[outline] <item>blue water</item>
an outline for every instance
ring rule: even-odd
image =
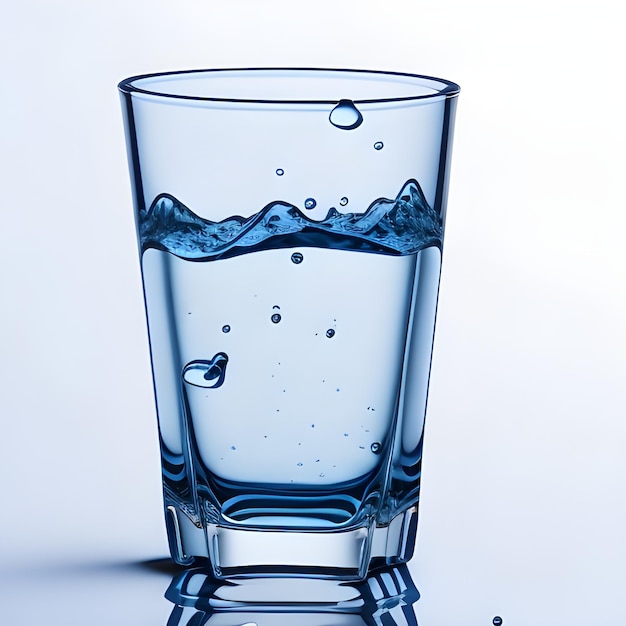
[[[184,511],[194,522],[226,516],[231,523],[276,524],[276,515],[283,515],[285,526],[325,527],[349,523],[374,506],[390,479],[396,500],[416,489],[441,257],[441,220],[425,199],[416,180],[405,183],[395,199],[379,198],[362,212],[340,212],[331,207],[323,221],[310,220],[300,208],[277,200],[248,218],[234,216],[217,223],[201,218],[170,195],[161,194],[139,218],[143,273],[163,456],[166,501]],[[415,417],[404,423],[400,413],[406,405]],[[402,425],[394,440],[395,424]],[[391,456],[392,476],[387,476]]]
[[[217,223],[200,217],[175,198],[167,194],[158,196],[147,211],[140,213],[139,230],[142,250],[154,248],[170,252],[182,258],[192,260],[214,260],[262,250],[303,246],[355,250],[386,254],[412,254],[426,247],[441,245],[442,227],[439,215],[429,206],[418,183],[412,179],[404,185],[395,199],[382,198],[375,201],[363,212],[340,212],[331,207],[323,221],[315,221],[309,218],[296,206],[280,201],[273,202],[251,217],[234,216]],[[305,210],[316,207],[315,199],[309,198],[304,203]],[[340,206],[348,205],[348,198],[342,198]]]

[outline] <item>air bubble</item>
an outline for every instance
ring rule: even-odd
[[[326,335],[328,338],[332,338],[335,334],[335,330],[333,329],[329,329],[326,331]]]
[[[222,327],[222,332],[225,333],[229,333],[231,329],[230,325],[227,324]]]
[[[216,388],[221,386],[224,382],[228,357],[225,353],[221,352],[215,355],[211,360],[197,360],[189,362],[184,368],[182,375],[185,382],[197,387],[210,388]]]
[[[304,258],[302,254],[298,252],[296,252],[291,255],[291,259],[294,264],[298,264],[302,263],[303,259]]]
[[[381,448],[382,447],[380,442],[373,442],[370,448],[372,452],[372,453],[376,454],[380,452]]]
[[[381,150],[384,146],[383,142],[379,141],[375,143],[374,144],[374,149],[379,150]]]
[[[346,130],[351,130],[360,126],[363,121],[363,117],[352,101],[347,99],[342,99],[333,109],[329,116],[329,120],[335,127]]]
[[[340,200],[340,205],[342,206],[346,206],[348,203],[348,198],[344,196]]]
[[[316,200],[313,198],[307,198],[304,203],[305,208],[310,210],[311,209],[315,208],[317,204]]]
[[[494,625],[495,626],[501,626],[503,622],[502,618],[499,616],[495,616],[492,621],[492,622]]]
[[[282,168],[278,168],[277,170],[276,168],[276,175],[281,176],[285,175],[284,174],[284,170]]]
[[[275,313],[271,316],[271,320],[274,324],[278,324],[281,320],[282,319],[280,314],[279,313]]]

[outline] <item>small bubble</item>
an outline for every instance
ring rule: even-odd
[[[340,205],[342,206],[346,206],[348,203],[348,198],[344,196],[340,200]]]
[[[307,198],[304,203],[305,208],[310,210],[311,209],[315,208],[317,204],[316,200],[313,198]]]
[[[297,466],[302,467],[303,465],[303,463],[299,462],[298,461]]]
[[[501,626],[501,625],[503,622],[502,618],[499,616],[495,616],[492,621],[492,622],[494,625],[495,626]]]
[[[211,360],[197,360],[189,362],[183,369],[182,375],[185,382],[194,386],[208,388],[218,388],[224,383],[228,361],[228,357],[225,353],[221,352],[215,355]]]
[[[303,255],[298,252],[296,252],[291,255],[291,259],[294,264],[298,264],[302,263],[303,259]]]
[[[230,325],[227,324],[222,327],[222,332],[225,333],[229,333],[231,329]]]
[[[271,320],[274,324],[278,324],[281,320],[282,319],[280,314],[276,313],[271,316]]]
[[[352,101],[347,99],[342,99],[333,109],[329,116],[329,121],[335,126],[341,129],[350,130],[357,128],[363,121],[363,117]]]
[[[381,150],[382,149],[384,145],[383,142],[379,141],[375,143],[373,147],[377,150]]]
[[[370,448],[372,452],[372,453],[376,454],[380,452],[381,448],[381,446],[380,442],[374,442],[371,446]]]
[[[284,170],[282,168],[278,168],[277,170],[276,168],[276,175],[281,176],[285,175],[284,174]]]
[[[332,338],[335,334],[335,333],[334,329],[329,329],[326,331],[326,335],[328,338]]]

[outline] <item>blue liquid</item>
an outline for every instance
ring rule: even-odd
[[[441,246],[442,228],[440,216],[428,204],[417,182],[408,180],[394,200],[384,198],[376,200],[362,213],[341,213],[334,209],[329,210],[324,220],[317,222],[308,218],[295,206],[279,201],[270,204],[249,218],[235,216],[217,223],[199,217],[175,198],[166,194],[159,195],[148,210],[139,214],[139,234],[142,251],[151,248],[165,250],[188,260],[214,260],[262,250],[303,246],[364,251],[386,254],[411,254],[430,246]]]
[[[254,526],[275,525],[278,515],[285,527],[323,528],[357,523],[379,506],[384,483],[394,490],[390,513],[418,489],[421,439],[440,265],[441,223],[414,180],[407,182],[394,200],[378,199],[361,213],[341,213],[332,208],[322,222],[309,219],[296,207],[277,200],[247,219],[236,216],[216,223],[200,218],[170,195],[161,195],[139,219],[142,261],[164,465],[165,499],[187,514],[195,524],[225,519]],[[397,400],[400,395],[415,417],[402,426],[394,444],[395,423],[402,422]],[[413,324],[411,350],[407,349],[407,329]],[[234,331],[225,333],[224,319]]]

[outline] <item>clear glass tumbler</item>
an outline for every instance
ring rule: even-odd
[[[186,566],[208,558],[217,577],[244,575],[302,575],[362,580],[371,565],[403,563],[412,556],[417,521],[423,432],[436,311],[454,114],[458,86],[445,80],[401,73],[314,69],[243,69],[190,71],[133,77],[120,82],[135,208],[161,447],[165,512],[171,553],[175,561]]]

